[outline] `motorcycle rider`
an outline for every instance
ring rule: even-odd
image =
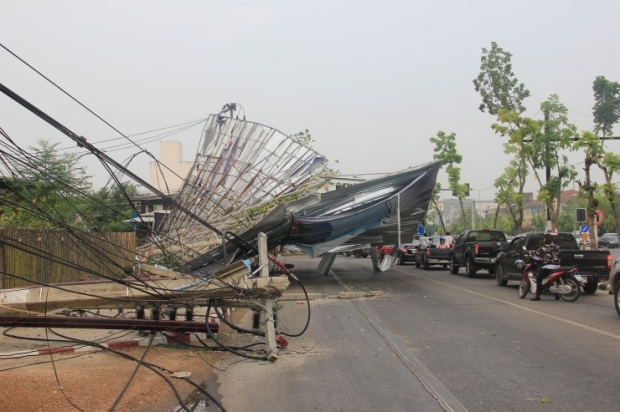
[[[427,233],[425,232],[421,239],[420,243],[418,247],[420,249],[428,249],[430,246],[430,242]]]
[[[533,252],[533,258],[536,262],[536,296],[530,299],[533,301],[539,301],[543,286],[542,285],[544,278],[550,274],[555,269],[547,266],[552,265],[560,265],[560,247],[554,243],[552,235],[549,233],[544,233],[544,243],[540,248]]]

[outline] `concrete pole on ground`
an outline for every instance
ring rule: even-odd
[[[276,361],[278,357],[278,350],[275,335],[275,324],[273,316],[273,299],[263,299],[262,303],[265,314],[265,327],[268,351],[267,356],[268,360],[272,362]],[[261,232],[258,236],[259,268],[261,266],[260,277],[269,277],[269,261],[267,245],[267,238],[266,234]]]

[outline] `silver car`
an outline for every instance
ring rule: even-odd
[[[616,233],[604,233],[598,240],[598,247],[601,248],[606,248],[610,249],[619,247],[619,241],[618,234]]]

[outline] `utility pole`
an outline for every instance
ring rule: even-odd
[[[278,358],[278,350],[275,333],[275,322],[273,313],[274,309],[273,299],[269,297],[262,300],[263,310],[265,314],[264,319],[265,325],[265,335],[267,342],[267,359],[272,362],[276,361]],[[267,247],[267,236],[264,232],[259,233],[257,238],[258,242],[259,261],[260,269],[260,277],[265,278],[269,278],[269,259]]]
[[[544,133],[546,138],[545,147],[545,152],[546,174],[546,184],[548,184],[551,176],[551,172],[549,164],[550,140],[548,121],[549,121],[549,112],[545,108],[544,115],[544,122],[545,120]],[[546,231],[549,232],[552,230],[552,226],[549,203],[547,204],[546,211]]]
[[[476,224],[475,209],[475,202],[476,201],[472,200],[471,208],[472,216],[472,228],[476,228]]]

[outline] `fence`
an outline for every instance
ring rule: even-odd
[[[89,234],[59,230],[0,230],[0,290],[31,285],[67,282],[108,277],[120,278],[124,277],[124,269],[134,264],[135,256],[135,232],[122,232]]]

